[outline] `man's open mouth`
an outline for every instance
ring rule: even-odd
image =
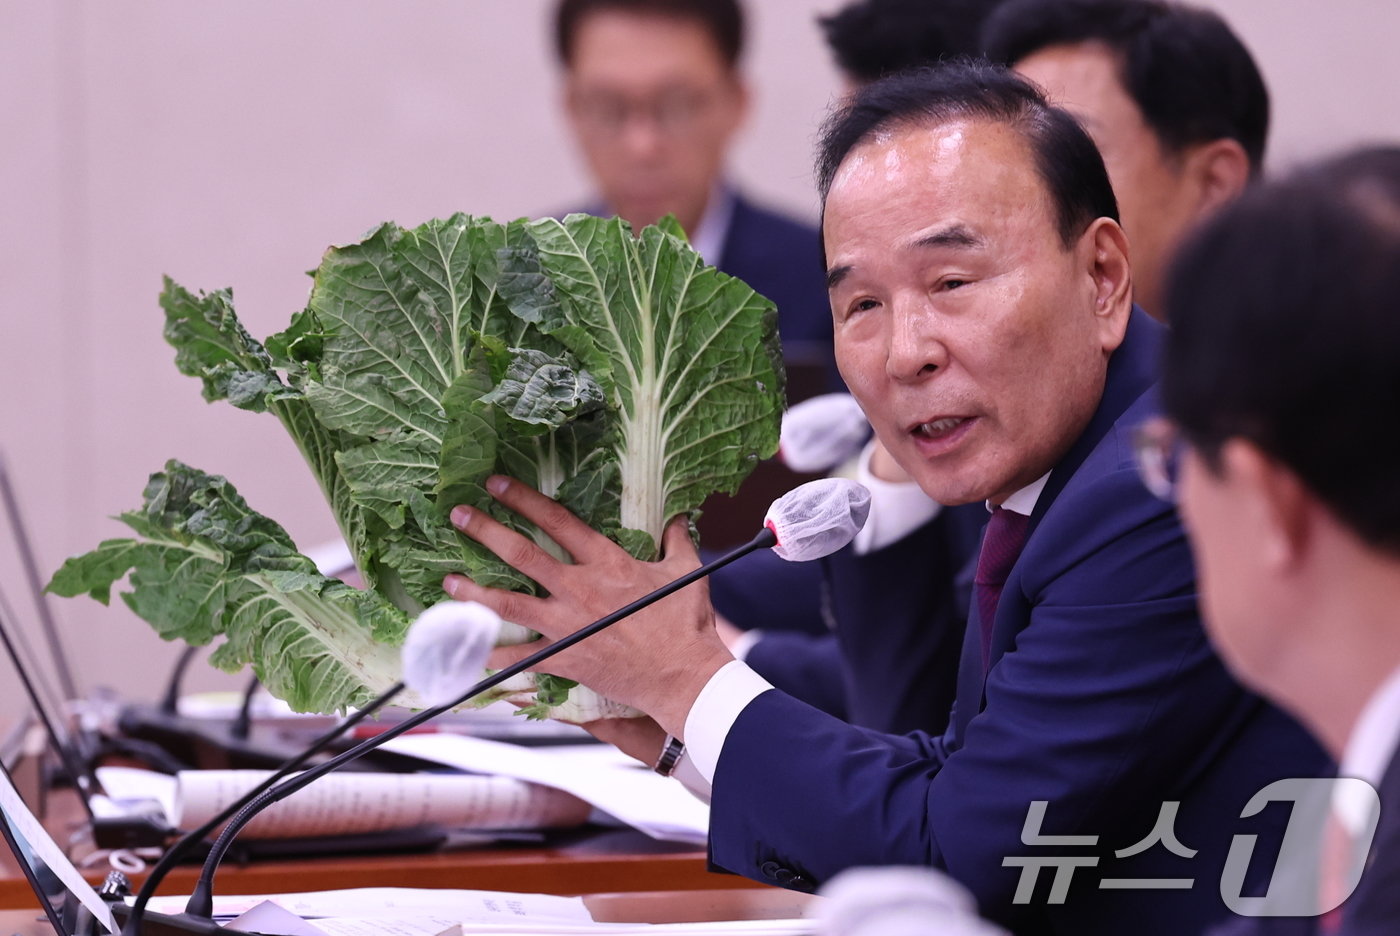
[[[940,417],[933,420],[918,424],[911,430],[914,435],[920,438],[931,440],[936,440],[944,438],[952,434],[969,420],[969,417]]]

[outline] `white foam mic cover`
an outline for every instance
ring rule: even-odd
[[[483,677],[487,658],[497,641],[502,621],[496,613],[482,604],[448,600],[435,605],[422,612],[411,626],[401,651],[403,681],[428,707],[450,703]]]
[[[858,454],[871,432],[869,421],[852,395],[844,393],[833,393],[813,397],[796,404],[784,413],[781,426],[779,455],[785,465],[797,472],[820,472],[830,470]]]
[[[772,503],[763,524],[774,532],[778,543],[772,548],[781,558],[791,561],[808,561],[834,553],[852,541],[864,524],[869,513],[871,496],[867,488],[857,482],[841,478],[828,478],[807,483],[794,489]]]
[[[973,898],[965,888],[942,872],[927,867],[888,867],[884,868],[856,868],[841,872],[819,891],[826,898],[818,912],[816,932],[821,936],[1007,936],[1005,931],[978,916]]]

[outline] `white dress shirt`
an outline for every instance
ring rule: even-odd
[[[707,265],[717,266],[721,260],[735,208],[736,198],[732,189],[722,184],[715,184],[707,201],[705,210],[694,231],[688,233],[691,245],[701,256]]]
[[[912,481],[890,482],[879,478],[872,473],[870,465],[876,442],[873,438],[864,448],[858,460],[855,479],[872,492],[870,510],[865,524],[857,534],[852,544],[855,555],[865,555],[897,542],[937,516],[942,507]]]
[[[1378,790],[1388,767],[1400,747],[1400,669],[1396,669],[1371,698],[1363,709],[1348,739],[1339,767],[1338,776],[1359,778]],[[1346,795],[1350,788],[1339,787],[1333,801],[1333,809],[1351,835],[1359,835],[1369,821],[1372,802],[1367,796],[1359,799]]]

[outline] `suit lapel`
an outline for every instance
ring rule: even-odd
[[[1026,555],[1036,530],[1056,498],[1125,411],[1155,383],[1164,328],[1134,306],[1123,341],[1108,362],[1104,393],[1088,427],[1052,471],[1032,514],[1028,529]],[[975,600],[971,600],[958,675],[957,698],[953,721],[959,742],[967,724],[985,705],[985,677],[1012,645],[1016,636],[1030,621],[1022,586],[1023,562],[1018,559],[1004,586],[991,636],[990,660],[984,668],[981,651],[981,626]],[[977,556],[973,556],[969,566],[975,568]]]

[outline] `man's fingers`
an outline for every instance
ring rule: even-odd
[[[587,525],[559,503],[527,485],[501,476],[493,476],[486,481],[487,491],[504,505],[532,522],[581,564],[600,549],[620,552],[620,547]]]
[[[547,639],[528,643],[494,648],[488,658],[487,665],[489,669],[498,670],[514,664],[536,652],[548,645]]]
[[[544,633],[551,629],[548,620],[549,616],[543,600],[524,594],[481,586],[465,576],[453,574],[444,577],[443,588],[451,597],[459,601],[475,601],[493,610],[504,620]]]
[[[557,587],[556,573],[562,564],[529,538],[508,528],[481,510],[465,506],[457,506],[450,513],[450,521],[461,532],[480,543],[513,568],[529,577],[551,592]]]
[[[662,555],[665,560],[675,561],[680,560],[688,569],[699,566],[699,557],[690,536],[690,527],[688,515],[682,514],[673,518],[663,532]]]

